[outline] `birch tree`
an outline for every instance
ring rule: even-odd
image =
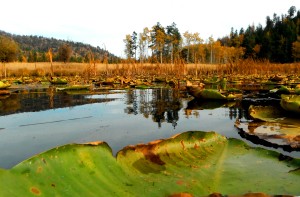
[[[185,39],[185,45],[187,48],[187,57],[186,62],[189,63],[189,59],[190,47],[193,35],[194,34],[192,34],[187,31],[183,34],[183,35]]]
[[[144,28],[142,33],[139,34],[139,41],[138,45],[140,54],[140,63],[143,63],[144,61],[147,57],[148,53],[147,48],[148,50],[148,43],[149,37],[148,39],[149,35],[147,34],[149,34],[149,30],[148,28]]]
[[[130,34],[127,34],[124,40],[123,40],[125,44],[125,49],[124,51],[127,58],[129,60],[131,59],[134,53],[133,50],[133,43],[132,38]]]

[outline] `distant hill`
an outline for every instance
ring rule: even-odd
[[[105,59],[105,54],[109,63],[115,63],[120,61],[120,58],[109,52],[99,47],[100,46],[94,47],[90,45],[79,42],[68,41],[52,38],[47,38],[42,36],[24,35],[18,35],[5,32],[0,30],[0,35],[6,36],[12,38],[16,42],[17,42],[20,48],[19,61],[24,61],[33,62],[37,61],[40,62],[47,61],[46,56],[47,51],[52,48],[54,54],[53,61],[58,61],[58,57],[56,54],[60,46],[64,44],[68,44],[72,49],[72,55],[70,61],[73,62],[88,62],[88,55],[91,51],[94,55],[94,59],[99,62],[103,62]]]

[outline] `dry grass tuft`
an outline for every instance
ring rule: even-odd
[[[286,75],[300,75],[300,63],[286,64],[274,64],[264,61],[244,60],[229,64],[184,64],[183,61],[179,61],[174,64],[152,64],[146,63],[142,64],[136,63],[110,64],[103,64],[97,63],[93,64],[83,63],[68,63],[54,62],[52,63],[54,76],[80,76],[89,79],[95,77],[103,77],[124,76],[128,77],[145,76],[151,77],[158,76],[179,78],[185,78],[188,76],[194,78],[198,78],[216,75],[221,76],[233,76],[237,75],[246,76],[268,76],[277,74]],[[13,63],[6,63],[5,66],[0,66],[0,78],[9,77],[30,77],[28,76],[36,77],[51,76],[51,62],[37,63],[23,63],[15,62]]]

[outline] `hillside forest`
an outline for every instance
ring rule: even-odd
[[[115,63],[119,61],[119,58],[106,50],[104,45],[104,49],[98,46],[96,47],[86,44],[80,42],[76,42],[56,39],[54,38],[48,38],[40,36],[33,36],[19,35],[11,34],[0,30],[0,53],[4,50],[5,46],[11,50],[17,52],[13,54],[13,59],[22,62],[49,62],[49,53],[51,52],[52,56],[52,60],[56,62],[75,62],[82,63],[91,61],[95,61],[98,63],[108,62],[109,63]],[[15,47],[13,43],[8,44],[9,40],[8,39],[16,43]],[[6,60],[0,55],[1,62],[6,61]],[[4,43],[6,39],[6,44]]]

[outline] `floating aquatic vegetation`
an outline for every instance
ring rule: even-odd
[[[67,84],[68,83],[67,79],[56,77],[52,77],[50,81],[52,84]]]
[[[300,149],[300,123],[299,118],[295,117],[286,117],[282,112],[282,111],[273,106],[249,106],[249,113],[252,118],[256,120],[252,121],[245,121],[245,122],[238,120],[235,125],[238,128],[248,135],[254,135],[258,137],[261,141],[265,141],[274,145],[278,147],[282,146],[283,147],[289,147],[292,149]]]
[[[0,89],[6,89],[12,85],[6,82],[5,83],[1,81],[0,82]]]
[[[292,89],[285,86],[281,85],[283,86],[280,86],[280,88],[270,90],[271,93],[276,93],[277,95],[286,94],[290,94],[292,90],[290,90]]]
[[[226,138],[213,132],[190,131],[175,136],[169,139],[153,141],[148,144],[143,144],[125,147],[114,157],[110,148],[105,142],[97,142],[86,144],[71,144],[55,148],[22,162],[9,170],[0,170],[0,196],[29,196],[33,195],[50,196],[75,196],[80,194],[87,196],[95,195],[100,196],[154,196],[168,196],[180,193],[187,193],[202,196],[217,192],[225,194],[239,195],[251,192],[261,192],[275,194],[284,194],[295,195],[299,193],[300,159],[277,159],[281,158],[279,153],[258,148],[252,148],[239,140]]]
[[[88,85],[74,85],[63,87],[57,87],[56,90],[59,91],[72,91],[85,90],[89,90],[91,86],[87,84]]]
[[[280,104],[282,108],[288,111],[300,114],[300,96],[298,95],[281,95],[281,100]]]
[[[187,86],[187,90],[189,94],[198,99],[211,100],[231,100],[240,99],[242,96],[242,94],[237,94],[233,92],[221,91],[220,91],[213,89],[204,89],[200,87],[191,86]]]

